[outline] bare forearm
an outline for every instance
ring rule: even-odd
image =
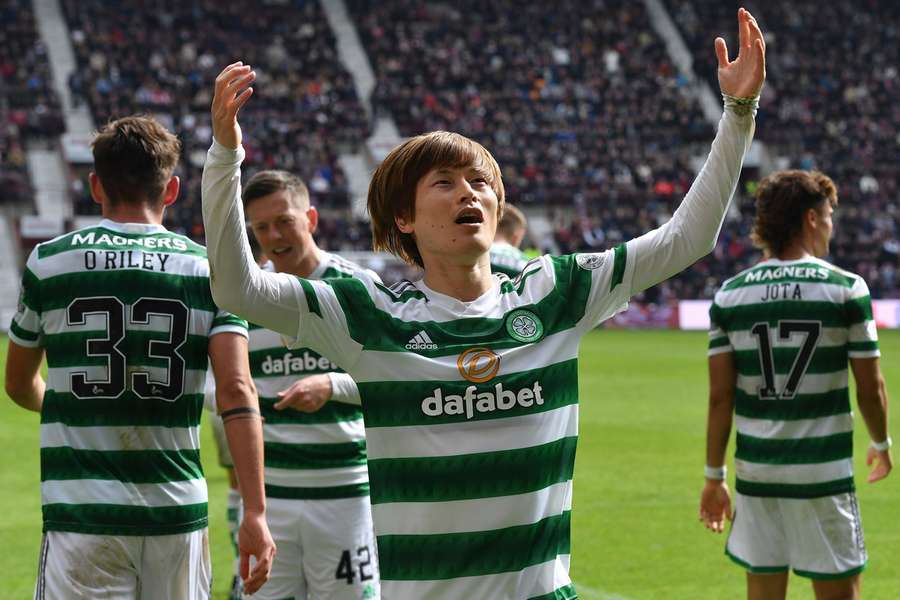
[[[255,389],[247,376],[224,382],[217,386],[216,398],[218,410],[223,419],[226,435],[241,493],[245,507],[255,510],[264,510],[265,504],[263,469],[263,442],[261,422]]]
[[[225,429],[229,447],[232,457],[239,488],[245,510],[257,512],[265,511],[265,500],[263,462],[263,441],[261,423],[258,414],[241,417],[225,418]]]
[[[718,467],[724,465],[728,441],[730,436],[733,418],[731,401],[727,398],[717,398],[711,397],[710,401],[707,428],[706,464],[712,467]]]
[[[40,347],[33,347],[20,344],[11,337],[7,349],[5,372],[5,389],[9,397],[17,404],[27,410],[38,412],[42,411],[42,403],[46,385],[40,371],[44,356],[44,350]]]
[[[888,400],[886,388],[883,378],[879,378],[877,384],[868,389],[858,386],[857,395],[858,405],[871,439],[876,442],[882,442],[886,440],[889,434],[888,429]]]
[[[40,374],[36,374],[34,378],[26,385],[18,387],[7,385],[7,393],[14,402],[24,409],[40,413],[42,408],[42,403],[46,385]]]
[[[683,270],[710,252],[714,247],[730,200],[734,193],[740,175],[743,159],[751,144],[755,127],[755,108],[748,112],[727,103],[707,160],[684,199],[670,220],[659,228],[629,242],[629,250],[634,252],[636,262],[632,293],[637,293]]]

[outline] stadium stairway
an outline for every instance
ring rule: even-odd
[[[321,0],[321,5],[336,40],[338,52],[341,61],[352,77],[355,89],[369,119],[376,119],[371,135],[366,142],[365,147],[353,152],[345,152],[339,156],[338,161],[341,167],[347,175],[353,213],[360,218],[366,215],[366,200],[371,173],[387,152],[402,141],[391,115],[373,115],[371,97],[376,84],[376,78],[367,54],[360,40],[355,24],[349,15],[344,0]]]
[[[689,81],[691,87],[705,117],[712,123],[717,123],[722,111],[721,104],[719,97],[703,79],[698,79],[693,72],[691,54],[685,42],[661,0],[643,0],[653,28],[664,42],[672,62]]]
[[[15,282],[15,293],[0,294],[0,332],[6,333],[16,310],[19,288],[20,274],[18,262],[19,258],[18,237],[15,233],[12,223],[5,214],[0,213],[0,280],[7,282]]]
[[[643,0],[653,28],[664,42],[672,62],[687,79],[692,93],[697,100],[704,117],[713,125],[717,124],[722,112],[722,105],[718,91],[713,89],[704,78],[698,78],[693,70],[693,59],[684,39],[661,0]],[[744,167],[759,167],[764,174],[776,169],[775,158],[762,142],[754,140],[751,148],[744,160]],[[704,157],[697,157],[693,164],[699,172],[704,161]],[[736,53],[736,48],[731,48],[729,52]]]
[[[37,215],[48,220],[57,220],[64,221],[72,217],[73,211],[73,204],[68,194],[67,176],[61,153],[55,145],[48,148],[37,146],[28,148],[26,157],[30,178],[35,191],[34,200]]]
[[[61,101],[67,132],[65,136],[69,138],[81,139],[83,144],[87,144],[94,129],[93,121],[86,106],[75,107],[67,84],[68,76],[75,70],[76,65],[67,25],[63,17],[58,0],[36,0],[34,4],[36,26],[47,51],[53,77],[53,87]],[[49,221],[63,222],[73,216],[73,207],[67,183],[69,179],[63,157],[60,144],[39,144],[29,144],[26,156],[29,173],[35,193],[34,204],[38,216]]]
[[[38,31],[47,50],[53,76],[54,90],[60,98],[63,109],[68,135],[75,136],[90,136],[95,128],[88,107],[84,104],[76,108],[73,103],[68,84],[68,76],[76,70],[75,56],[71,43],[69,31],[58,0],[34,0],[35,21]]]

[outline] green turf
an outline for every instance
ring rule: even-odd
[[[705,333],[600,331],[586,337],[581,352],[581,415],[579,449],[575,478],[572,573],[582,600],[730,599],[744,596],[744,574],[723,555],[724,536],[708,533],[697,520],[697,505],[702,482],[706,401]],[[4,550],[0,559],[0,571],[8,575],[3,598],[22,599],[31,597],[40,541],[40,516],[37,415],[23,411],[8,401],[0,403],[0,436],[3,485],[0,489],[0,537]],[[900,573],[897,561],[900,554],[900,471],[877,485],[865,484],[864,448],[869,440],[860,421],[856,433],[856,471],[870,564],[863,578],[863,596],[869,600],[893,600],[900,597]],[[210,491],[210,519],[216,600],[227,597],[231,551],[224,525],[226,483],[222,470],[216,467],[210,431],[203,427],[203,454]],[[900,395],[900,332],[881,332],[883,356],[882,364],[889,391]],[[789,599],[813,599],[808,581],[792,576]],[[891,431],[900,438],[900,420],[895,409]],[[0,358],[5,363],[6,340],[0,340]]]

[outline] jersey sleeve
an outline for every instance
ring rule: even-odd
[[[27,262],[22,278],[17,310],[10,324],[8,333],[11,340],[20,346],[34,348],[43,346],[43,329],[41,319],[40,281],[35,274],[38,248],[32,251]]]
[[[214,317],[209,335],[212,336],[221,333],[236,333],[248,338],[248,331],[249,327],[247,321],[220,309],[219,309]]]
[[[332,395],[331,400],[361,406],[361,399],[357,385],[350,375],[345,373],[329,372],[327,374],[331,381],[332,387]]]
[[[249,321],[284,335],[294,335],[301,312],[302,296],[296,278],[285,274],[265,272],[254,262],[249,245],[241,199],[240,166],[244,156],[243,148],[228,149],[214,141],[208,153],[202,176],[202,208],[208,246],[209,274],[210,288],[216,305]]]
[[[708,356],[712,356],[730,352],[735,352],[721,318],[721,309],[718,300],[718,294],[711,305],[709,310],[710,326],[708,344]]]
[[[741,171],[744,156],[750,147],[755,127],[755,103],[750,111],[736,106],[728,99],[707,159],[680,205],[667,223],[627,243],[629,260],[635,263],[635,274],[628,287],[633,295],[680,272],[710,252],[714,248],[729,203],[734,193]]]
[[[285,335],[284,340],[289,348],[308,347],[333,361],[345,371],[350,371],[361,355],[362,345],[355,341],[351,335],[344,307],[338,299],[338,292],[342,297],[365,292],[366,286],[363,282],[373,281],[362,271],[352,278],[339,278],[324,280],[309,280],[297,277],[302,290],[301,301],[301,315],[296,332],[292,335]]]
[[[848,342],[848,357],[853,358],[868,358],[880,356],[876,324],[873,317],[872,303],[868,287],[862,277],[858,277],[853,285],[849,290],[848,297],[845,303],[845,312],[849,329]]]
[[[583,253],[549,258],[556,287],[565,297],[567,308],[581,331],[586,332],[626,308],[634,265],[629,260],[627,247],[623,244],[601,253]],[[521,276],[527,276],[530,269],[526,267]]]

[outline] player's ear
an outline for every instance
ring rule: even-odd
[[[95,203],[102,205],[108,201],[108,199],[99,177],[95,172],[90,172],[89,176],[89,180],[91,195]]]
[[[398,216],[394,218],[396,226],[401,233],[410,234],[414,233],[413,221],[405,217]]]
[[[819,211],[815,206],[806,210],[804,214],[804,220],[806,225],[810,230],[815,231],[819,228],[820,220],[820,216]]]
[[[314,206],[310,206],[306,211],[306,215],[308,220],[308,230],[310,234],[314,233],[316,231],[318,222],[318,214],[317,210]]]
[[[180,189],[180,180],[178,176],[172,176],[166,186],[163,197],[163,206],[169,206],[175,203]]]

